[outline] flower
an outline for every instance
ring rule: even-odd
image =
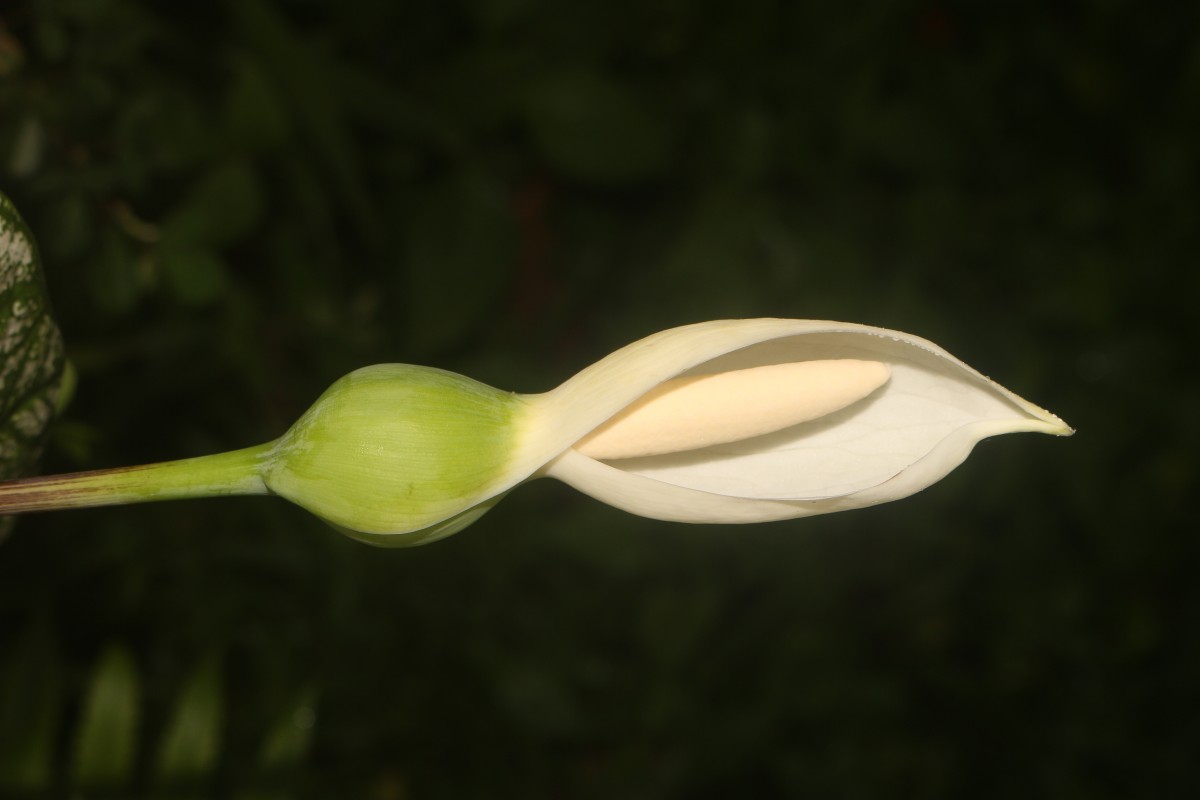
[[[554,477],[603,502],[643,516],[682,522],[743,523],[792,518],[868,506],[908,496],[946,476],[984,437],[1023,431],[1068,435],[1074,431],[1061,420],[988,379],[931,342],[908,334],[850,323],[775,319],[712,321],[663,331],[618,350],[544,395],[511,394],[440,369],[394,364],[362,368],[337,381],[279,440],[247,450],[162,464],[0,483],[0,512],[237,493],[274,493],[293,500],[357,540],[399,547],[436,540],[472,524],[514,487],[533,478]]]

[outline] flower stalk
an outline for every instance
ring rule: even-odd
[[[0,513],[10,514],[228,495],[269,493],[261,477],[261,466],[269,454],[269,446],[259,446],[236,451],[145,465],[19,479],[0,482]]]

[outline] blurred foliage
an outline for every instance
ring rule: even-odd
[[[1188,797],[1199,733],[1197,540],[1184,523],[1196,496],[1200,385],[1194,372],[1199,202],[1200,12],[1185,3],[1150,10],[1129,2],[955,6],[930,2],[878,3],[481,0],[417,3],[242,0],[184,5],[116,0],[10,0],[0,10],[0,181],[40,241],[51,297],[80,379],[74,402],[54,427],[44,468],[59,471],[175,458],[247,445],[278,436],[332,380],[358,366],[387,360],[434,364],[513,390],[541,391],[630,339],[686,321],[764,315],[855,320],[925,335],[1078,427],[1075,439],[1010,438],[986,445],[950,479],[903,504],[754,528],[685,527],[635,519],[546,483],[517,491],[471,530],[426,549],[382,552],[348,541],[284,503],[249,497],[24,518],[0,551],[0,795],[79,796],[638,797]]]

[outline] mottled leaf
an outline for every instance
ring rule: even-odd
[[[36,245],[30,232],[9,199],[0,192],[0,478],[18,477],[32,471],[42,451],[46,429],[54,413],[64,361],[61,335],[51,315]],[[10,519],[0,521],[0,535],[12,524]]]

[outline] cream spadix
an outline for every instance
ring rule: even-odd
[[[535,477],[555,477],[602,501],[638,514],[675,521],[730,523],[784,519],[872,505],[912,494],[944,477],[982,438],[1021,430],[1069,436],[1071,429],[1061,420],[983,376],[932,343],[908,334],[849,323],[764,319],[709,322],[673,329],[640,340],[606,357],[550,392],[531,396],[505,392],[449,372],[407,365],[381,365],[356,371],[334,384],[288,432],[274,442],[226,454],[134,467],[0,483],[0,513],[228,494],[275,493],[296,502],[355,538],[392,547],[422,543],[453,533],[479,518],[511,489]]]
[[[836,412],[868,396],[887,381],[890,368],[880,362],[842,359],[792,362],[668,380],[647,393],[576,444],[574,449],[588,457],[600,460],[623,459],[695,450],[771,433]]]

